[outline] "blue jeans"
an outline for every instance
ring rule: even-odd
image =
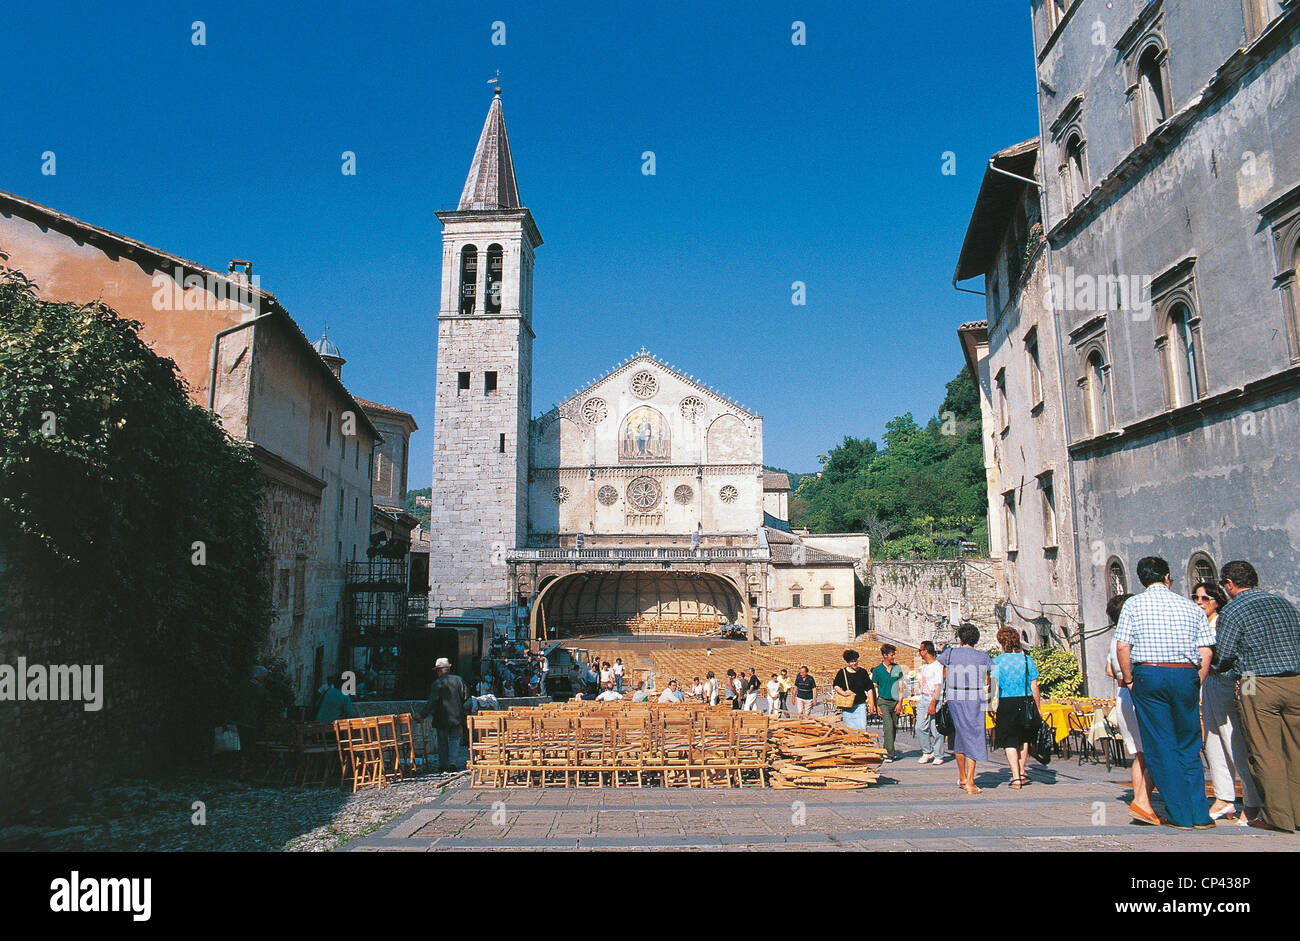
[[[846,727],[859,731],[865,731],[866,727],[866,704],[865,702],[852,709],[847,709],[842,711],[842,718]]]
[[[922,696],[916,706],[916,731],[923,755],[932,755],[936,758],[944,758],[946,747],[946,738],[938,733],[935,727],[934,716],[928,714],[929,707],[934,697]]]
[[[1144,746],[1145,758],[1153,782],[1165,801],[1169,822],[1186,827],[1210,822],[1208,800],[1205,794],[1205,775],[1201,760],[1200,683],[1197,670],[1134,664],[1132,696]]]
[[[621,694],[623,690],[623,676],[616,674],[615,677],[615,687],[617,692]]]

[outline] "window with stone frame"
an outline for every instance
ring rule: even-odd
[[[487,268],[485,290],[485,312],[491,314],[500,312],[501,308],[503,272],[503,249],[501,245],[494,243],[488,247],[486,255]]]
[[[1030,393],[1030,410],[1035,410],[1042,404],[1044,400],[1037,328],[1036,326],[1030,329],[1025,338],[1025,347],[1029,379]]]
[[[1270,227],[1274,249],[1276,270],[1273,287],[1280,293],[1282,315],[1285,323],[1285,331],[1289,360],[1292,364],[1300,362],[1300,286],[1297,282],[1297,271],[1300,267],[1300,184],[1260,211],[1260,215]]]
[[[1164,389],[1164,408],[1169,409],[1189,404],[1203,397],[1206,390],[1206,376],[1201,324],[1194,282],[1194,258],[1187,258],[1156,278],[1151,285],[1154,316],[1158,331],[1155,342]]]
[[[1284,4],[1278,0],[1243,0],[1243,8],[1245,20],[1245,29],[1247,42],[1252,42],[1259,37],[1270,24],[1284,12]]]
[[[1053,472],[1049,471],[1041,474],[1037,477],[1041,502],[1043,522],[1043,549],[1056,549],[1058,545],[1056,510]]]
[[[1217,583],[1218,575],[1217,568],[1211,556],[1204,552],[1197,552],[1192,554],[1188,564],[1187,575],[1187,586],[1189,593],[1198,584],[1202,582]]]
[[[1006,375],[1005,367],[998,371],[995,378],[995,384],[998,394],[998,402],[1000,429],[1004,434],[1009,428],[1009,408]]]
[[[801,607],[801,595],[798,593],[792,593],[792,607],[796,608]]]
[[[1173,100],[1170,82],[1168,47],[1158,29],[1162,26],[1163,13],[1155,20],[1156,26],[1150,31],[1145,33],[1129,47],[1125,57],[1128,86],[1126,93],[1131,109],[1135,146],[1144,142],[1166,121],[1173,110]]]
[[[1007,544],[1006,551],[1010,553],[1018,551],[1018,546],[1016,518],[1015,490],[1007,490],[1003,495],[1004,526]]]
[[[1081,437],[1095,437],[1111,430],[1113,426],[1113,391],[1111,387],[1111,368],[1107,351],[1105,317],[1098,316],[1071,334],[1077,353],[1078,371],[1077,386],[1079,393],[1077,411],[1071,410],[1081,417]]]
[[[1089,189],[1086,167],[1085,142],[1081,133],[1074,133],[1067,138],[1064,149],[1065,160],[1061,170],[1064,186],[1064,204],[1067,212],[1071,211],[1083,201]]]
[[[1108,600],[1128,593],[1127,578],[1123,563],[1117,557],[1111,557],[1107,562],[1106,578],[1107,596]]]

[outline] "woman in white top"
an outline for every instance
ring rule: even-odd
[[[766,686],[768,706],[767,715],[779,715],[780,693],[781,689],[777,674],[772,674],[770,679]]]
[[[1258,817],[1262,801],[1249,768],[1247,748],[1242,731],[1236,727],[1238,720],[1236,689],[1238,678],[1234,670],[1227,673],[1217,672],[1213,663],[1201,689],[1201,701],[1206,755],[1215,794],[1215,801],[1209,812],[1212,820],[1232,819],[1236,812],[1236,777],[1241,778],[1246,821]],[[1207,581],[1197,584],[1192,593],[1192,599],[1206,614],[1212,629],[1216,627],[1220,608],[1228,603],[1226,593],[1216,583]]]
[[[1160,821],[1151,805],[1152,784],[1146,770],[1140,731],[1129,688],[1117,685],[1118,725],[1126,748],[1132,758],[1131,779],[1134,798],[1129,807],[1130,816],[1144,823],[1159,825]],[[1117,645],[1113,634],[1110,645],[1105,674],[1117,680],[1122,674],[1117,655]],[[1123,604],[1133,595],[1123,594],[1111,599],[1107,606],[1107,614],[1113,625],[1117,624]]]
[[[719,686],[718,681],[713,671],[708,671],[706,678],[706,695],[708,704],[716,707],[719,703]]]

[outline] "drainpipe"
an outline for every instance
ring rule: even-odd
[[[274,311],[258,316],[252,319],[222,330],[215,334],[213,344],[210,368],[208,406],[209,411],[214,411],[215,393],[215,385],[218,365],[219,345],[222,338],[227,335],[236,332],[274,315]]]

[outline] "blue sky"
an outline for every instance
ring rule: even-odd
[[[412,440],[411,487],[430,482],[440,229],[434,211],[455,207],[491,97],[490,76],[501,69],[504,106],[521,194],[544,236],[535,274],[534,415],[642,346],[765,416],[765,462],[806,472],[845,435],[879,437],[887,420],[904,411],[931,417],[962,362],[955,326],[983,316],[982,298],[952,291],[950,279],[988,155],[1037,134],[1028,0],[864,2],[371,4],[323,3],[295,11],[229,0],[220,4],[139,3],[127,14],[107,4],[6,9],[0,56],[7,107],[0,148],[0,187],[217,269],[244,257],[314,340],[325,324],[348,361],[343,377],[354,394],[409,410],[422,427]],[[791,305],[791,282],[807,283],[807,306]],[[339,172],[346,149],[358,155],[356,177]],[[44,151],[56,152],[57,175],[40,174]],[[791,44],[793,21],[806,23],[806,46]],[[656,152],[656,176],[640,172],[645,150]],[[956,176],[941,174],[943,152],[956,153]],[[195,20],[206,25],[206,46],[190,42]],[[505,22],[505,46],[492,45],[493,21]]]

